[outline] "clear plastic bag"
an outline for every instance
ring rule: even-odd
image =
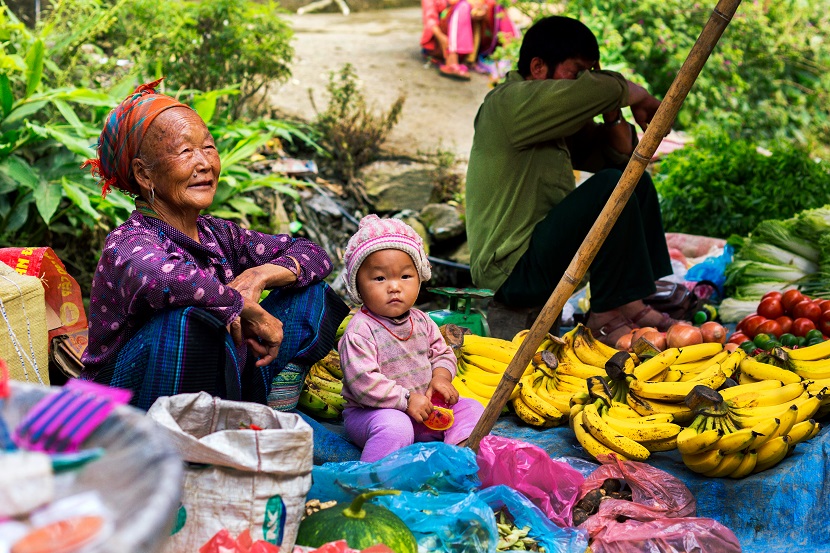
[[[483,488],[503,484],[520,492],[534,504],[552,521],[559,527],[572,526],[572,509],[578,499],[580,488],[584,481],[582,474],[565,463],[555,461],[540,447],[521,441],[489,434],[482,439],[479,446],[478,463]]]
[[[327,501],[349,501],[359,494],[372,489],[393,489],[411,492],[421,491],[467,493],[480,487],[479,470],[474,453],[468,448],[449,445],[442,442],[413,443],[373,463],[359,462],[326,463],[312,468],[313,485],[307,497]]]
[[[693,495],[683,482],[666,472],[645,463],[630,461],[614,460],[597,468],[582,484],[579,500],[590,491],[601,487],[606,479],[622,479],[632,488],[632,501],[640,510],[644,507],[654,511],[662,517],[690,517],[696,514],[696,503]]]
[[[466,493],[438,493],[422,492],[414,493],[404,492],[399,495],[378,497],[372,500],[388,508],[401,518],[416,537],[420,551],[428,551],[432,553],[495,553],[497,543],[499,538],[493,511],[488,504],[474,492]]]
[[[494,512],[504,506],[513,518],[514,523],[518,528],[531,527],[528,535],[534,539],[540,547],[544,547],[547,553],[583,553],[588,545],[587,531],[574,528],[561,528],[552,523],[541,510],[520,493],[505,485],[498,485],[481,490],[478,495]]]

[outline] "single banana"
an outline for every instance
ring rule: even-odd
[[[529,332],[529,329],[524,329],[517,332],[511,340],[511,343],[518,347],[522,343]],[[575,329],[571,331],[575,333]]]
[[[658,414],[672,414],[675,423],[683,425],[695,418],[693,411],[684,404],[680,403],[669,403],[642,398],[633,393],[629,393],[626,399],[629,406],[643,416]]]
[[[784,435],[768,441],[762,444],[757,450],[758,457],[756,465],[752,472],[754,474],[768,469],[778,464],[785,457],[789,450],[788,446],[789,442],[788,436]]]
[[[494,346],[514,352],[518,350],[518,345],[510,341],[493,337],[486,337],[473,334],[465,334],[463,337],[463,347],[489,346]]]
[[[574,431],[574,421],[577,413],[581,413],[585,406],[584,404],[574,404],[570,406],[569,415],[569,427]]]
[[[309,392],[319,397],[329,405],[340,412],[344,409],[346,402],[345,398],[338,393],[334,393],[330,391],[317,388],[313,385],[308,388]]]
[[[663,413],[644,416],[639,414],[626,403],[622,403],[618,401],[614,400],[611,404],[607,411],[608,415],[618,419],[629,419],[634,423],[641,424],[664,423],[670,423],[674,420],[672,415]]]
[[[461,397],[464,397],[469,399],[473,399],[478,402],[483,406],[486,407],[490,400],[490,399],[479,395],[475,393],[467,387],[465,383],[457,376],[453,379],[452,383],[458,392]]]
[[[770,418],[751,427],[752,432],[755,437],[753,441],[747,446],[748,449],[755,450],[770,438],[777,430],[780,424],[780,419],[776,418]]]
[[[339,418],[340,414],[336,409],[327,403],[321,398],[305,388],[300,393],[298,401],[298,407],[304,412],[316,418],[331,419]]]
[[[484,371],[498,374],[502,374],[506,371],[508,364],[491,358],[472,354],[467,354],[462,352],[462,356],[461,359],[466,363],[475,366]]]
[[[591,400],[589,392],[586,390],[571,394],[570,405],[579,404],[584,405],[592,401]],[[552,393],[556,391],[555,384],[552,379],[546,380],[546,384],[548,392]]]
[[[342,381],[336,380],[337,381],[324,380],[310,372],[306,377],[308,385],[339,395],[341,394],[343,386]]]
[[[726,376],[730,379],[732,377],[738,368],[742,360],[747,357],[747,353],[743,349],[738,348],[727,356],[724,360],[720,362],[721,368]]]
[[[490,399],[495,392],[497,386],[490,386],[471,378],[468,378],[462,375],[460,379],[472,392],[482,397]]]
[[[750,428],[745,428],[737,431],[725,434],[719,439],[715,446],[725,455],[727,455],[744,449],[752,443],[756,436]]]
[[[520,391],[520,398],[537,413],[541,414],[544,418],[558,420],[563,416],[563,413],[552,405],[544,400],[536,391],[542,379],[538,378],[533,380],[531,374],[522,378],[519,383]]]
[[[801,382],[801,377],[791,371],[765,363],[763,363],[751,357],[746,357],[741,361],[739,366],[742,375],[746,375],[757,381],[762,380],[778,380],[786,384]]]
[[[789,364],[789,368],[805,380],[820,380],[830,378],[830,360],[823,359],[818,361],[806,361],[790,360]]]
[[[672,451],[677,449],[677,437],[674,437],[663,440],[643,441],[639,443],[645,447],[652,453],[657,452]]]
[[[755,384],[763,381],[751,377],[742,371],[738,371],[737,376],[737,381],[739,385],[744,385]]]
[[[632,370],[632,374],[637,380],[648,381],[652,380],[665,371],[675,362],[681,351],[677,348],[669,348],[643,362]]]
[[[743,462],[745,455],[742,451],[738,451],[727,453],[721,451],[723,457],[715,469],[704,473],[704,476],[715,478],[722,478],[731,475]]]
[[[556,374],[564,375],[584,380],[593,376],[607,376],[606,371],[602,368],[585,364],[580,361],[575,362],[569,361],[560,361],[555,371]]]
[[[823,401],[822,396],[813,396],[803,401],[797,400],[798,414],[796,418],[796,423],[813,418],[821,407]]]
[[[814,419],[808,419],[794,425],[787,434],[789,438],[789,446],[791,447],[801,442],[808,440],[813,434],[815,430],[815,427],[819,425]]]
[[[779,417],[788,409],[793,405],[797,407],[812,398],[809,393],[804,391],[800,396],[793,400],[780,404],[768,406],[728,408],[730,413],[734,419],[739,419],[768,418]],[[739,425],[744,428],[747,425]]]
[[[458,363],[458,374],[466,379],[471,379],[488,386],[494,387],[498,385],[502,378],[503,374],[496,373],[483,370],[474,365],[466,363],[462,357]]]
[[[826,340],[815,345],[793,349],[783,348],[789,358],[790,359],[796,361],[813,361],[830,358],[830,340]]]
[[[692,378],[689,382],[708,387],[714,390],[716,390],[723,385],[727,377],[720,363],[716,363],[700,372],[696,377]]]
[[[662,379],[663,382],[677,382],[683,380],[685,376],[686,379],[691,378],[687,373],[681,370],[676,369],[673,367],[669,367],[665,372]]]
[[[691,470],[698,473],[703,474],[707,473],[715,469],[723,459],[724,455],[717,448],[713,448],[704,452],[692,455],[681,455],[682,459],[685,465]]]
[[[724,389],[718,391],[725,402],[745,393],[758,391],[771,390],[782,387],[783,385],[782,381],[770,380],[764,380],[751,384],[747,384],[734,386]]]
[[[727,406],[731,408],[746,408],[778,405],[793,401],[804,393],[806,386],[804,382],[797,382],[769,390],[764,390],[749,392],[735,396],[730,399],[725,399]]]
[[[670,422],[650,423],[642,423],[634,419],[621,419],[611,416],[608,410],[602,416],[604,421],[615,430],[627,437],[638,442],[666,440],[676,437],[680,432],[682,428],[678,425]]]
[[[723,350],[713,356],[694,361],[682,363],[673,363],[672,368],[688,373],[700,372],[700,371],[715,362],[720,362],[726,359],[731,354],[727,351]]]
[[[656,400],[672,403],[682,403],[686,397],[696,385],[702,383],[696,381],[692,382],[651,382],[635,380],[629,383],[629,394],[633,393],[641,398]]]
[[[574,394],[555,391],[551,392],[548,387],[548,384],[552,379],[544,377],[543,381],[534,389],[539,396],[539,397],[562,413],[566,415],[569,413],[571,400]]]
[[[650,456],[650,452],[640,444],[617,431],[602,418],[599,413],[596,404],[590,404],[585,406],[582,412],[584,424],[593,436],[607,447],[622,455],[632,460],[644,461]]]
[[[678,356],[675,363],[686,363],[698,361],[710,358],[723,351],[724,347],[722,344],[716,343],[701,343],[682,347]]]
[[[629,459],[625,456],[611,449],[596,439],[587,429],[584,422],[584,409],[575,414],[573,418],[573,430],[576,438],[585,451],[595,459],[599,460],[600,456],[609,455],[616,455],[617,458],[624,461]]]
[[[805,383],[807,384],[807,390],[811,393],[816,394],[821,393],[825,393],[830,390],[830,378],[826,378],[824,379],[805,379]]]
[[[731,478],[736,479],[743,478],[751,474],[755,467],[757,462],[757,452],[753,450],[749,450],[745,452],[744,458],[740,465],[730,474],[728,476]]]
[[[467,339],[465,336],[465,341],[461,348],[462,356],[477,356],[490,359],[506,365],[510,363],[515,355],[516,350],[511,350],[493,343],[484,343],[476,342],[471,345],[467,346]]]

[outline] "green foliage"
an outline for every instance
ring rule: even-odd
[[[830,42],[830,11],[825,0],[783,0],[776,2],[766,1],[742,2],[696,81],[677,118],[675,128],[691,130],[698,124],[723,129],[735,138],[749,138],[767,146],[781,140],[804,144],[825,157],[830,157]],[[565,5],[565,14],[582,20],[594,31],[600,43],[602,67],[619,71],[648,87],[659,98],[665,94],[712,12],[714,4],[676,0],[573,0]],[[534,14],[539,12],[538,2],[521,0],[517,5]]]
[[[290,44],[292,32],[287,23],[278,16],[279,8],[275,2],[260,3],[249,0],[214,0],[202,2],[177,2],[154,0],[133,0],[124,5],[117,22],[106,37],[112,43],[111,49],[116,57],[135,59],[143,74],[156,78],[164,75],[167,89],[195,89],[205,91],[237,86],[240,94],[228,99],[234,117],[239,117],[247,102],[266,89],[269,83],[284,81],[289,77],[293,50]],[[249,111],[257,112],[254,105]]]
[[[818,207],[830,203],[830,164],[813,160],[805,149],[795,147],[775,149],[770,156],[759,152],[755,144],[745,140],[734,140],[722,133],[704,133],[696,142],[669,154],[658,166],[655,176],[666,231],[698,234],[726,238],[733,234],[746,235],[763,220],[771,218],[787,218],[804,209]]]
[[[385,113],[375,113],[370,108],[360,87],[352,64],[345,64],[336,76],[333,71],[330,75],[327,90],[330,96],[328,105],[324,111],[318,111],[314,126],[320,134],[322,143],[330,155],[335,173],[341,178],[348,182],[354,179],[357,170],[378,158],[382,146],[391,130],[399,120],[405,99],[405,95],[401,94]],[[315,100],[309,91],[313,105]]]

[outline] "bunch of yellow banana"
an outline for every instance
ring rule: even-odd
[[[581,324],[578,325],[561,337],[562,345],[555,344],[553,350],[562,363],[564,358],[572,362],[577,362],[581,365],[603,370],[607,362],[620,351],[595,339],[592,334],[590,329]],[[631,373],[639,359],[633,354],[629,354],[629,358],[624,363],[625,372]]]
[[[562,396],[548,390],[546,381],[550,381],[550,377],[541,370],[534,370],[523,376],[518,386],[520,392],[512,401],[513,408],[518,417],[527,424],[538,427],[547,428],[559,425],[566,421],[568,416],[570,395]]]
[[[331,419],[338,418],[341,414],[345,406],[345,400],[341,394],[343,373],[340,366],[340,358],[337,350],[331,350],[323,359],[312,365],[306,377],[303,388],[300,394],[298,404],[298,409],[315,418]]]
[[[802,379],[799,375],[792,371],[772,364],[761,361],[753,357],[746,357],[740,362],[739,369],[739,375],[737,381],[740,384],[750,384],[766,380],[776,380],[788,384],[800,382]]]
[[[818,407],[818,401],[810,401],[804,384],[798,383],[784,385],[779,381],[763,381],[755,383],[728,388],[719,393],[704,389],[705,399],[699,395],[700,389],[694,391],[689,403],[695,406],[696,416],[691,425],[681,431],[677,438],[677,446],[686,467],[705,476],[740,478],[771,468],[777,464],[799,443],[815,436],[822,427],[810,417]]]

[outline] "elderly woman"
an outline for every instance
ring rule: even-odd
[[[349,309],[323,281],[333,268],[328,255],[318,246],[308,240],[245,230],[232,222],[200,213],[212,204],[222,166],[212,135],[198,114],[189,107],[154,91],[158,81],[141,86],[110,113],[100,137],[96,158],[87,162],[101,179],[104,195],[112,186],[134,197],[136,208],[127,221],[108,235],[92,284],[89,324],[89,343],[83,359],[85,368],[82,378],[134,391],[132,404],[147,410],[157,397],[202,390],[226,399],[256,401],[285,411],[295,406],[307,369],[332,348],[336,329]],[[260,305],[262,291],[272,290]]]

